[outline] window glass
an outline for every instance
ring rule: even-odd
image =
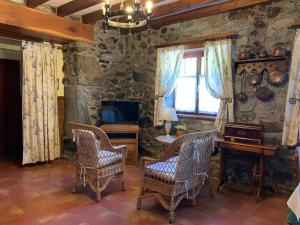
[[[205,78],[204,76],[200,76],[199,83],[199,105],[198,103],[199,108],[199,112],[206,113],[217,113],[219,109],[220,101],[219,99],[215,99],[215,98],[211,96],[207,90],[205,82]]]
[[[177,111],[186,112],[194,112],[195,114],[196,102],[195,100],[196,96],[196,77],[180,77],[177,81],[177,83],[175,91],[175,107]]]
[[[195,57],[191,58],[186,58],[184,61],[184,74],[181,75],[188,76],[196,76],[197,74],[197,58]]]
[[[201,75],[204,75],[205,73],[205,58],[203,57],[201,57]]]
[[[206,88],[205,79],[204,72],[205,74],[205,59],[203,56],[203,51],[198,51],[188,52],[183,60],[180,71],[180,74],[176,84],[174,94],[175,102],[174,100],[175,107],[178,112],[186,113],[203,114],[217,114],[218,110],[219,110],[220,100],[216,99],[210,95]]]

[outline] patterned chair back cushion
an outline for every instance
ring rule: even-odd
[[[203,173],[209,174],[210,159],[213,148],[214,136],[214,132],[197,132],[199,133],[194,133],[186,135],[186,137],[183,137],[183,143],[180,150],[178,164],[176,174],[177,179],[182,181],[187,179],[198,174]]]
[[[194,146],[194,142],[185,142],[187,143],[183,143],[179,153],[179,156],[177,164],[176,175],[175,174],[176,179],[181,181],[185,180],[189,178],[193,171],[193,164]]]
[[[74,136],[77,150],[78,163],[79,163],[85,166],[85,167],[96,168],[98,165],[99,158],[98,157],[98,151],[100,148],[100,142],[92,131],[83,130],[79,129],[73,129],[72,131]]]

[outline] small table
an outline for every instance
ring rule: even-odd
[[[161,135],[156,137],[155,136],[155,140],[162,144],[167,145],[171,144],[175,139],[176,141],[176,138],[178,137],[174,136],[169,135],[171,136]]]
[[[253,144],[246,144],[227,141],[224,140],[223,137],[215,137],[215,146],[218,147],[221,153],[221,164],[220,179],[220,183],[218,187],[218,190],[223,186],[227,184],[227,150],[246,152],[257,154],[259,157],[259,165],[258,184],[257,203],[261,200],[263,188],[264,172],[264,163],[265,157],[272,157],[278,149],[279,147],[278,145],[268,144],[263,144],[259,145]],[[230,188],[242,190],[237,187],[232,187]]]

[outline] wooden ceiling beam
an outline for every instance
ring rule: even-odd
[[[83,15],[82,18],[83,23],[88,24],[93,24],[102,19],[103,15],[102,9],[96,11]],[[116,10],[120,8],[121,4],[122,3],[120,3],[112,5],[112,10]],[[164,1],[166,0],[152,0],[153,5],[154,4],[159,3]],[[124,1],[124,3],[125,6],[132,3],[132,0],[128,0]],[[149,0],[141,0],[141,3],[144,4]]]
[[[98,21],[102,19],[103,12],[101,11],[103,10],[99,10],[83,15],[82,18],[82,22],[86,24],[94,24]]]
[[[104,2],[104,0],[74,0],[58,7],[57,10],[57,15],[62,17],[73,14],[74,13],[82,10],[96,5]]]
[[[171,15],[165,15],[158,17],[154,17],[150,24],[153,28],[158,28],[162,26],[177,23],[204,17],[233,10],[238,9],[245,8],[253,6],[260,4],[269,3],[275,0],[229,0],[231,1],[220,2],[220,3],[216,2],[216,4],[200,5],[199,8],[195,7],[192,7],[190,11],[188,10],[178,12],[180,13],[175,13]]]
[[[189,11],[219,4],[226,2],[230,2],[232,0],[180,0],[182,1],[178,1],[158,7],[153,10],[154,18],[158,19],[158,18],[162,17],[166,17],[177,14],[182,13],[188,12]]]
[[[27,0],[26,3],[28,7],[33,8],[34,8],[47,2],[48,1],[50,0]]]
[[[6,1],[0,1],[0,36],[8,38],[23,40],[30,40],[53,41],[61,43],[76,41],[81,42],[92,43],[94,40],[93,34],[93,29],[91,25],[87,25],[73,20],[60,17],[43,12],[18,4],[13,3]]]

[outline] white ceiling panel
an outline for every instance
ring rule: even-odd
[[[95,11],[102,9],[102,8],[104,5],[104,3],[100,3],[102,4],[98,4],[94,6],[90,7],[75,13],[73,15],[81,16]],[[110,0],[110,4],[112,5],[117,4],[121,2],[121,0]]]
[[[104,4],[97,4],[97,5],[90,7],[75,13],[72,15],[81,16],[83,15],[86,14],[102,9],[103,5]]]
[[[45,3],[48,5],[50,5],[54,7],[58,7],[62,5],[71,1],[73,0],[51,0]]]

